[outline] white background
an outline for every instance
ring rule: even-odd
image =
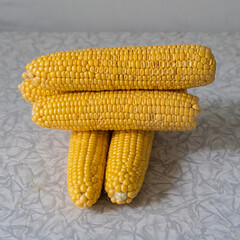
[[[39,1],[29,0],[0,0],[0,31],[57,31],[61,32],[72,31],[112,31],[116,32],[121,31],[127,31],[136,32],[143,31],[147,32],[158,31],[169,31],[186,32],[190,31],[199,32],[240,31],[240,0],[172,0],[116,0],[87,0],[43,0]]]

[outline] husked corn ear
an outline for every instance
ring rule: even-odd
[[[198,97],[183,92],[169,91],[138,91],[113,91],[91,92],[82,92],[48,96],[33,104],[33,115],[32,120],[38,125],[43,127],[77,131],[100,130],[149,130],[172,131],[181,131],[193,129],[196,125],[195,117],[199,114],[200,110],[198,103]]]
[[[136,196],[140,190],[142,186],[147,168],[152,147],[152,143],[154,135],[154,131],[139,131],[132,130],[128,131],[114,131],[111,139],[108,156],[107,163],[105,178],[105,190],[113,203],[122,204],[126,203],[130,203]]]
[[[103,183],[104,174],[105,170],[105,165],[107,156],[109,140],[109,132],[105,131],[89,131],[85,132],[72,132],[69,148],[67,170],[67,179],[68,189],[70,196],[72,200],[76,205],[80,207],[87,208],[94,204],[98,199],[100,195]]]
[[[42,97],[48,96],[56,94],[60,94],[62,92],[60,91],[49,89],[43,88],[37,85],[32,84],[32,81],[29,79],[27,79],[22,82],[22,83],[18,85],[18,87],[22,94],[22,97],[27,101],[31,103],[35,102],[38,99]]]
[[[214,57],[210,49],[204,46],[198,45],[169,45],[165,46],[140,46],[126,47],[86,49],[54,53],[42,56],[34,60],[26,66],[27,71],[32,75],[32,82],[48,88],[50,87],[57,90],[68,91],[92,91],[109,90],[152,89],[166,90],[175,89],[183,89],[210,84],[214,79],[216,64]]]
[[[66,92],[50,89],[45,88],[41,87],[38,85],[34,85],[31,80],[26,78],[22,83],[18,85],[18,87],[22,95],[23,99],[31,103],[33,103],[40,98],[47,96],[59,94],[63,93],[67,93]],[[175,91],[182,92],[187,92],[187,89],[180,89]]]

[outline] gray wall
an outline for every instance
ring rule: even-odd
[[[240,31],[240,0],[143,0],[64,0],[0,0],[0,31],[96,31],[159,31],[203,31],[207,32],[226,31]]]

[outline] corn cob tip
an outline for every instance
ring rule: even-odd
[[[115,200],[122,203],[123,202],[127,199],[127,193],[125,192],[116,192],[113,197],[113,198],[117,199]]]
[[[48,96],[52,96],[57,94],[61,94],[62,92],[60,91],[49,89],[42,87],[39,85],[34,84],[33,80],[32,80],[27,77],[23,82],[18,85],[18,87],[22,94],[22,97],[27,101],[31,103],[33,103],[38,100],[38,99],[47,97]]]

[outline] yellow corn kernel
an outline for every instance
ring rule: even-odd
[[[27,78],[20,84],[18,86],[19,89],[22,94],[22,97],[27,101],[32,103],[39,99],[39,98],[56,94],[59,94],[63,92],[61,91],[53,90],[51,89],[43,88],[37,85],[32,84],[31,80]],[[25,73],[22,75],[24,75]]]
[[[33,104],[33,116],[32,120],[39,126],[58,129],[79,131],[100,130],[141,130],[180,131],[191,130],[195,122],[195,118],[190,118],[186,121],[173,121],[171,116],[178,112],[176,109],[180,107],[180,116],[187,116],[192,110],[191,115],[197,116],[201,110],[198,106],[198,98],[184,92],[170,91],[102,91],[100,92],[85,92],[69,93],[49,96],[45,97]],[[160,113],[163,117],[158,117]],[[159,105],[161,110],[159,114]]]
[[[87,208],[94,204],[98,199],[100,195],[102,187],[105,169],[105,166],[108,148],[109,140],[109,132],[105,131],[88,131],[86,132],[72,132],[70,140],[68,157],[67,170],[67,181],[69,194],[73,202],[78,206],[83,208]]]
[[[26,66],[27,70],[32,77],[32,81],[36,84],[40,84],[41,86],[50,87],[56,90],[67,91],[89,91],[112,90],[145,89],[157,89],[162,90],[183,89],[205,85],[211,83],[214,79],[216,64],[214,57],[209,48],[199,45],[189,45],[152,46],[139,46],[111,48],[87,49],[55,53],[42,56],[34,60]],[[203,63],[205,69],[213,70],[207,74],[201,72],[198,81],[190,77],[193,72],[193,68],[203,69]],[[103,81],[92,81],[95,79],[100,79]],[[119,82],[120,78],[125,80]],[[133,79],[140,79],[134,82]],[[80,81],[84,79],[84,84]],[[184,77],[189,75],[189,78]],[[148,81],[143,80],[148,78]]]
[[[152,143],[154,135],[154,131],[141,131],[130,130],[126,131],[114,131],[111,139],[108,156],[107,163],[105,178],[105,190],[112,202],[116,202],[118,204],[130,203],[132,200],[138,193],[141,189],[147,168],[152,147]],[[117,183],[117,187],[112,187]]]

